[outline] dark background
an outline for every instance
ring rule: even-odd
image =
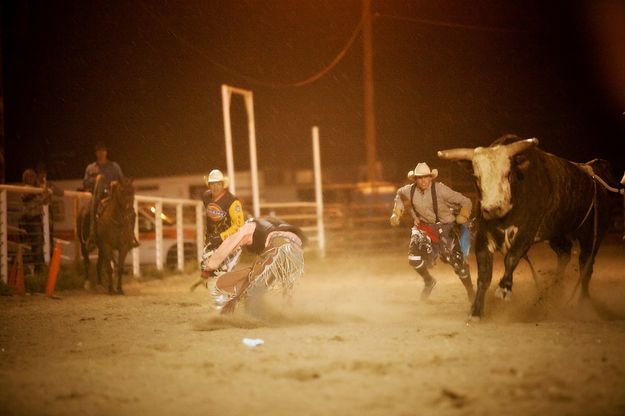
[[[137,177],[207,172],[214,167],[226,169],[220,84],[253,89],[259,168],[306,168],[312,166],[310,128],[319,125],[323,166],[327,167],[365,165],[363,121],[362,40],[360,33],[341,61],[316,82],[297,87],[292,85],[324,70],[347,43],[361,18],[360,0],[202,1],[4,1],[3,6],[2,51],[6,174],[8,182],[20,180],[22,170],[45,163],[51,179],[82,178],[85,166],[93,160],[93,145],[101,140],[110,146],[110,159],[118,161],[127,175]],[[444,169],[446,163],[435,158],[437,149],[486,145],[506,132],[539,139],[543,149],[581,163],[600,156],[611,161],[619,180],[625,167],[625,80],[624,47],[625,8],[616,1],[373,1],[375,101],[378,151],[386,180],[399,181],[419,160]],[[233,126],[236,169],[249,167],[245,113],[242,99],[233,100]]]

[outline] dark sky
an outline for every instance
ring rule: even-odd
[[[215,167],[226,169],[220,85],[224,83],[253,90],[260,169],[311,167],[310,128],[319,125],[324,166],[365,164],[362,73],[362,39],[360,33],[337,66],[315,82],[302,86],[292,86],[325,69],[345,46],[360,21],[361,0],[106,1],[57,1],[4,1],[3,6],[3,80],[7,181],[19,180],[22,169],[44,162],[52,179],[81,177],[98,140],[109,145],[111,159],[118,161],[127,175],[138,177],[206,172]],[[578,162],[603,157],[613,162],[616,175],[625,169],[625,93],[624,36],[617,40],[625,26],[625,8],[615,1],[427,1],[373,0],[374,68],[378,154],[385,166],[385,179],[397,181],[419,161],[445,166],[435,156],[437,149],[487,145],[505,132],[539,138],[543,149]],[[248,167],[246,120],[242,100],[235,100],[232,111],[236,167]]]

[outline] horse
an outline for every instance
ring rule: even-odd
[[[77,230],[80,237],[81,251],[83,258],[85,285],[90,285],[89,273],[90,263],[88,254],[96,248],[98,249],[98,257],[96,269],[98,285],[102,283],[102,277],[105,273],[108,278],[108,294],[123,294],[122,279],[124,264],[127,255],[133,247],[135,214],[134,209],[134,188],[131,179],[125,178],[121,181],[115,181],[110,184],[108,196],[100,201],[102,179],[97,177],[92,203],[82,208],[77,218]],[[113,282],[113,269],[111,263],[115,264],[115,268],[117,280],[115,288]]]

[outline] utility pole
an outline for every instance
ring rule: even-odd
[[[370,183],[382,178],[378,178],[376,166],[377,162],[376,137],[375,126],[374,97],[373,62],[372,29],[371,0],[362,0],[363,46],[363,66],[364,100],[364,116],[366,147],[367,151],[366,155],[367,161],[367,175]]]

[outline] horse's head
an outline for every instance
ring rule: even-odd
[[[111,182],[110,189],[110,194],[112,199],[118,207],[125,211],[129,211],[133,210],[134,198],[135,190],[134,192],[133,180],[130,178],[125,178],[120,181],[115,181]]]

